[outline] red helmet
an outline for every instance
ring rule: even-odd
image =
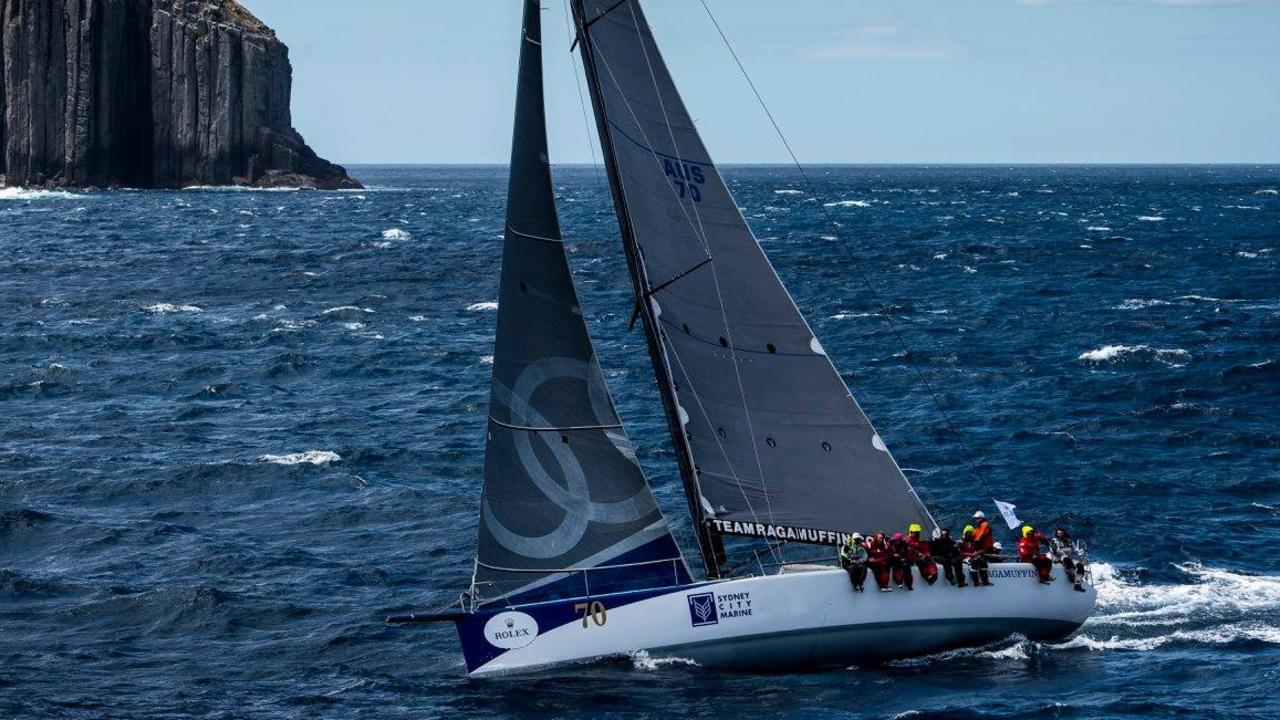
[[[901,532],[897,532],[892,535],[892,540],[896,541],[900,541],[904,539],[904,537]]]

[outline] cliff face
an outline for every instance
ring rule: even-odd
[[[291,72],[287,49],[270,29],[233,0],[0,0],[0,100],[0,172],[10,185],[176,187],[197,184],[247,184],[265,186],[360,187],[342,168],[318,157],[292,127],[290,112]]]

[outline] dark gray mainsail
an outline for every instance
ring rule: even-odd
[[[582,314],[561,239],[547,154],[540,43],[540,10],[537,0],[526,0],[525,7],[497,324],[474,592],[483,600],[531,600],[687,582],[690,577],[678,548],[644,478],[606,387]]]
[[[573,0],[578,35],[623,236],[636,285],[639,315],[645,323],[674,441],[683,454],[682,473],[692,493],[691,508],[705,531],[830,544],[842,533],[922,524],[927,532],[936,525],[844,383],[763,253],[705,148],[663,62],[638,0]]]

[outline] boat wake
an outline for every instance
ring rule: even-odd
[[[1168,646],[1280,645],[1280,576],[1246,574],[1194,564],[1174,565],[1188,582],[1173,584],[1146,583],[1132,578],[1137,572],[1122,571],[1107,563],[1094,563],[1093,570],[1098,596],[1097,611],[1076,635],[1061,643],[1039,643],[1017,635],[982,647],[958,649],[886,663],[889,668],[916,668],[954,662],[1029,662],[1046,653],[1149,651]]]

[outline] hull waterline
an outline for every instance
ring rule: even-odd
[[[932,587],[917,579],[915,591],[878,592],[869,577],[866,592],[854,594],[844,571],[828,568],[485,610],[456,619],[470,675],[481,676],[539,668],[561,663],[645,653],[652,658],[685,658],[709,668],[769,671],[786,671],[877,662],[990,643],[1015,634],[1046,641],[1062,640],[1080,627],[1093,609],[1097,592],[1087,584],[1084,592],[1075,591],[1056,568],[1052,585],[1039,584],[1031,565],[1012,563],[991,566],[992,587],[954,588],[941,579]]]

